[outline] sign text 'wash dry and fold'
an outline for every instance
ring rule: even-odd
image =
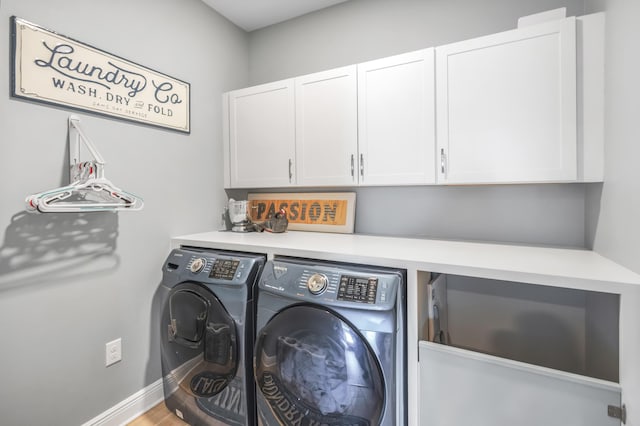
[[[154,71],[87,45],[65,37],[18,18],[13,17],[13,96],[67,106],[185,132],[189,132],[189,105],[190,88],[189,84]]]

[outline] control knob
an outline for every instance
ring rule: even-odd
[[[189,268],[192,273],[197,273],[201,271],[205,266],[207,261],[203,258],[197,258],[192,261],[192,262]]]
[[[309,277],[307,281],[307,287],[310,293],[316,295],[320,294],[326,290],[328,283],[328,278],[324,275],[319,273],[315,273]]]

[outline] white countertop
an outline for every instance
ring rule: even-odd
[[[593,251],[576,249],[550,248],[516,245],[389,237],[290,231],[282,234],[258,233],[209,232],[175,237],[171,243],[174,248],[184,245],[199,247],[265,253],[270,258],[276,255],[293,256],[403,268],[407,270],[407,343],[416,350],[407,350],[407,367],[412,373],[407,377],[409,425],[419,425],[419,374],[418,345],[424,312],[421,307],[420,284],[424,277],[420,272],[437,272],[543,285],[620,294],[620,384],[629,401],[637,399],[637,360],[640,355],[640,346],[637,339],[638,307],[640,300],[640,276]]]
[[[215,231],[175,237],[172,241],[172,247],[183,245],[210,248],[265,253],[269,256],[282,255],[396,267],[412,270],[454,274],[553,286],[616,293],[622,293],[626,288],[640,286],[640,276],[593,251],[576,249],[551,248],[517,245],[405,238],[292,231],[279,234],[267,233],[238,233],[223,231]]]

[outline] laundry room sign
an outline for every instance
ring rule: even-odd
[[[342,233],[354,233],[355,207],[355,193],[350,192],[342,193],[262,193],[248,194],[250,216],[253,222],[263,222],[282,209],[286,212],[289,230],[297,230]]]
[[[12,20],[12,96],[45,103],[63,106],[189,133],[190,129],[190,88],[189,84],[56,33],[14,16]]]

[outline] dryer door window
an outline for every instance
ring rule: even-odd
[[[215,295],[205,287],[195,283],[188,282],[176,286],[170,293],[164,316],[166,323],[166,346],[164,361],[173,363],[168,367],[177,376],[181,388],[188,388],[196,397],[212,397],[227,387],[236,374],[239,360],[237,331],[233,319]]]
[[[257,337],[254,363],[257,386],[271,411],[283,425],[303,424],[354,425],[376,425],[380,423],[384,408],[384,381],[380,367],[370,347],[364,338],[347,320],[324,308],[312,305],[296,305],[279,312],[266,324]]]

